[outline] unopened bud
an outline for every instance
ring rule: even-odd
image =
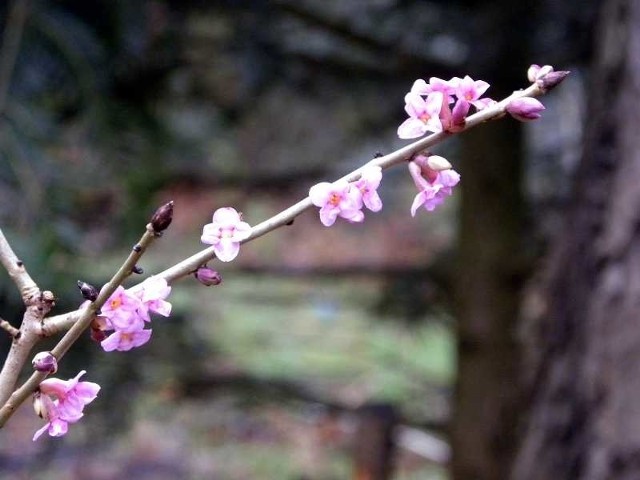
[[[140,275],[144,273],[144,269],[143,268],[138,266],[139,265],[134,265],[132,268],[132,273]]]
[[[33,368],[37,371],[51,374],[57,372],[57,361],[55,357],[49,352],[40,352],[35,355],[32,361]]]
[[[540,66],[536,64],[532,64],[529,68],[527,72],[527,76],[530,82],[533,83],[544,76],[553,71],[553,66],[549,65]]]
[[[213,286],[218,285],[222,282],[222,278],[220,273],[206,266],[198,268],[194,275],[199,282],[206,286]]]
[[[524,122],[537,119],[541,117],[540,112],[544,110],[545,108],[543,104],[535,98],[527,97],[522,97],[510,101],[505,110],[516,119]]]
[[[452,165],[443,157],[436,155],[430,155],[427,160],[427,164],[429,168],[435,171],[442,171],[451,169]]]
[[[172,222],[174,201],[171,201],[158,208],[152,217],[150,221],[152,227],[155,233],[159,233],[167,229]]]
[[[35,412],[40,418],[47,419],[48,413],[44,402],[42,393],[40,391],[36,391],[33,396],[33,407]]]
[[[568,71],[554,71],[549,73],[543,77],[539,78],[536,82],[541,89],[546,92],[552,89],[562,82],[570,72]]]
[[[93,328],[93,326],[90,330],[90,336],[91,340],[97,343],[100,343],[107,338],[107,336],[105,332],[101,329]]]
[[[78,288],[79,288],[83,298],[92,302],[95,301],[98,296],[98,292],[96,288],[92,285],[82,281],[78,280],[77,282]]]

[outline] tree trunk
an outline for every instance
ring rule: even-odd
[[[601,14],[585,136],[585,151],[576,179],[572,205],[567,213],[564,230],[558,235],[538,292],[543,310],[533,321],[526,340],[530,355],[524,371],[531,379],[530,388],[532,407],[512,477],[516,480],[577,480],[640,479],[640,228],[640,100],[640,0],[605,0]]]

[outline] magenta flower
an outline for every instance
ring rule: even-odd
[[[60,436],[66,434],[68,430],[68,424],[77,422],[83,415],[83,407],[95,399],[100,389],[98,384],[91,382],[80,382],[79,378],[87,372],[83,370],[74,378],[66,381],[55,378],[46,379],[40,385],[34,400],[34,407],[39,416],[47,420],[47,424],[35,433],[33,438],[34,442],[46,431],[52,436]]]
[[[120,351],[127,351],[145,344],[149,341],[152,333],[152,329],[141,329],[126,331],[117,330],[113,332],[106,338],[99,343],[105,351],[110,352],[115,350]]]
[[[228,207],[226,208],[220,208],[214,212],[212,223],[208,224],[204,226],[201,241],[207,244],[213,245],[216,256],[223,262],[228,262],[234,259],[238,255],[241,242],[251,235],[251,228],[249,224],[242,221],[240,214],[233,208]]]
[[[379,186],[382,178],[382,169],[378,166],[368,166],[363,168],[360,179],[353,183],[354,185],[361,193],[362,200],[365,206],[370,210],[374,212],[379,212],[382,208],[382,202],[377,192]]]
[[[443,128],[439,116],[444,100],[444,95],[440,92],[435,92],[428,94],[427,98],[423,99],[421,95],[417,93],[411,92],[405,96],[405,110],[410,117],[400,125],[397,132],[399,137],[403,139],[409,139],[422,136],[428,132],[440,132]]]
[[[534,98],[528,97],[522,97],[510,101],[506,108],[507,112],[516,119],[524,122],[537,119],[541,117],[540,112],[546,109],[541,102]]]
[[[364,219],[364,215],[361,210],[363,202],[361,193],[359,189],[354,187],[345,180],[339,180],[333,183],[323,182],[311,187],[309,194],[310,199],[314,205],[320,207],[319,215],[322,223],[326,226],[330,226],[334,224],[338,216],[342,217],[351,222],[360,222]]]
[[[452,194],[452,188],[459,183],[460,176],[455,170],[451,169],[439,171],[434,170],[429,167],[427,157],[423,156],[419,156],[409,163],[409,171],[419,191],[414,200],[411,207],[411,215],[415,216],[418,208],[422,206],[428,211],[432,211],[444,202],[445,198]]]

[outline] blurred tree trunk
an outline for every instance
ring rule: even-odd
[[[524,210],[521,184],[523,159],[522,128],[518,122],[507,119],[461,135],[461,150],[462,200],[459,241],[459,266],[456,277],[456,313],[458,324],[458,374],[453,405],[451,440],[453,452],[451,471],[454,480],[504,480],[508,476],[515,453],[517,414],[521,409],[516,389],[518,370],[516,335],[516,322],[519,310],[520,292],[524,283],[527,259],[523,252]],[[482,10],[486,16],[474,64],[469,67],[474,76],[492,80],[490,95],[497,99],[526,82],[528,44],[533,32],[535,3],[530,1],[514,2],[499,0]]]
[[[520,147],[519,125],[508,121],[468,132],[463,143],[462,177],[465,183],[461,220],[460,267],[458,290],[458,371],[451,436],[454,457],[452,467],[454,479],[504,480],[514,453],[516,401],[515,389],[517,370],[515,333],[515,320],[518,314],[522,267],[521,254],[521,222],[520,163],[517,153]]]
[[[602,6],[590,93],[583,158],[576,179],[572,205],[567,213],[564,230],[559,233],[536,293],[540,312],[533,316],[526,340],[530,355],[523,371],[530,375],[531,413],[512,476],[515,480],[607,480],[640,479],[640,132],[640,0],[606,0]]]

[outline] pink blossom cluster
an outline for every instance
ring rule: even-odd
[[[150,322],[150,311],[168,317],[171,312],[171,304],[165,300],[171,292],[171,288],[164,278],[152,276],[143,282],[129,289],[119,286],[102,307],[100,316],[94,322],[91,328],[102,332],[111,331],[110,335],[100,341],[101,345],[105,351],[127,351],[147,343],[153,330],[145,328],[146,324]]]
[[[212,223],[206,224],[203,228],[201,239],[203,243],[212,245],[215,253],[218,259],[223,262],[228,262],[236,258],[239,252],[240,243],[251,235],[251,226],[242,220],[242,215],[233,208],[227,207],[216,209],[213,215]]]
[[[415,80],[410,92],[405,96],[405,110],[409,116],[398,128],[398,136],[403,139],[410,139],[422,136],[429,132],[439,132],[443,131],[452,132],[460,131],[464,128],[465,120],[472,106],[478,111],[496,102],[489,98],[481,98],[489,87],[489,83],[481,80],[473,80],[469,75],[463,78],[455,77],[449,80],[445,80],[435,77],[431,77],[428,83],[422,79]]]
[[[414,217],[418,209],[422,206],[428,211],[432,211],[437,207],[443,203],[446,197],[452,195],[452,190],[459,182],[460,176],[456,171],[452,169],[448,161],[442,157],[434,155],[417,155],[413,160],[409,162],[409,171],[414,182],[419,191],[414,200],[411,207],[411,215]]]
[[[362,222],[364,218],[363,206],[374,212],[380,211],[383,205],[377,191],[382,178],[382,169],[378,166],[366,166],[362,169],[360,178],[354,182],[348,182],[342,179],[332,183],[322,182],[310,188],[309,195],[311,201],[315,206],[320,207],[319,216],[323,225],[328,226],[333,225],[339,216],[352,223]]]
[[[39,416],[48,421],[43,427],[36,431],[33,437],[33,441],[37,440],[45,431],[52,437],[62,436],[67,433],[69,424],[77,422],[83,415],[83,410],[85,406],[95,399],[100,389],[98,383],[79,381],[79,379],[87,372],[83,370],[75,377],[66,381],[55,378],[48,378],[41,383],[34,397],[34,409]]]

